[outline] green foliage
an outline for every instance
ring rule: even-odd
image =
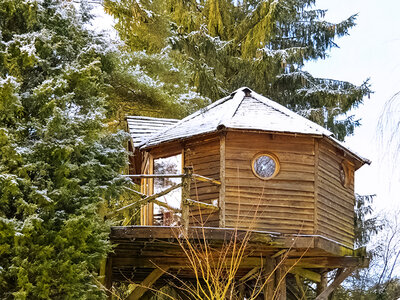
[[[179,63],[174,62],[169,56],[170,52],[168,48],[161,53],[155,54],[150,54],[145,51],[139,51],[128,53],[124,51],[112,54],[112,66],[107,78],[109,84],[109,88],[108,92],[112,100],[109,107],[109,112],[112,117],[123,121],[126,115],[144,115],[157,117],[176,117],[181,118],[203,107],[209,101],[197,93],[186,82],[187,74],[179,67]]]
[[[100,207],[119,194],[124,180],[119,174],[126,162],[126,153],[122,146],[126,138],[124,133],[109,133],[103,124],[107,99],[107,88],[104,71],[108,55],[103,42],[84,28],[83,15],[77,14],[71,5],[61,2],[48,0],[40,2],[20,0],[5,0],[0,3],[0,26],[1,31],[0,52],[0,299],[91,299],[104,298],[104,294],[99,287],[97,276],[99,264],[110,249],[108,238],[109,225],[99,214]]]
[[[400,280],[397,278],[388,281],[385,285],[385,290],[380,290],[375,286],[365,289],[356,286],[351,289],[343,287],[338,288],[335,292],[335,294],[331,300],[350,300],[354,299],[365,300],[387,300],[398,299],[400,296]]]
[[[377,217],[372,217],[373,210],[372,205],[373,200],[376,195],[360,195],[356,194],[355,209],[354,227],[355,243],[355,247],[359,247],[366,246],[370,241],[373,235],[375,235],[383,229],[383,227],[380,223]]]
[[[362,97],[370,93],[368,81],[359,86],[336,80],[316,78],[302,69],[308,60],[324,59],[329,49],[336,46],[334,39],[348,34],[348,30],[355,25],[355,15],[337,24],[325,22],[325,10],[313,9],[314,0],[265,0],[261,1],[247,0],[238,1],[218,0],[185,1],[179,0],[161,0],[153,1],[125,0],[119,1],[105,0],[106,11],[117,19],[117,28],[128,49],[132,51],[147,51],[152,54],[160,53],[168,46],[172,48],[167,58],[179,63],[179,70],[187,73],[186,83],[204,97],[215,100],[242,86],[248,86],[333,131],[340,140],[352,133],[358,121],[344,114],[362,102]]]

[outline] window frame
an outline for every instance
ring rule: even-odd
[[[278,158],[274,153],[268,152],[261,152],[259,153],[258,153],[252,158],[251,163],[251,168],[254,175],[258,178],[262,180],[270,180],[277,176],[280,170],[280,163]],[[270,158],[274,161],[275,165],[275,169],[272,175],[268,177],[263,177],[258,174],[255,169],[255,163],[258,158],[263,157],[261,156],[266,156]]]

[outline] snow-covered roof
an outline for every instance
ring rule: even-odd
[[[127,116],[126,118],[128,126],[128,130],[131,136],[133,141],[134,147],[136,147],[151,136],[155,134],[172,125],[176,124],[179,120],[175,119],[155,118],[151,117],[135,116]]]
[[[297,134],[301,134],[326,137],[332,142],[356,158],[366,163],[370,162],[356,154],[338,142],[334,137],[332,132],[277,103],[263,96],[256,93],[248,88],[244,87],[237,90],[229,96],[221,99],[175,123],[147,137],[146,141],[142,135],[142,143],[138,145],[142,149],[152,147],[162,143],[191,137],[218,131],[223,128],[232,129],[240,129]]]
[[[229,96],[219,100],[208,106],[192,114],[173,125],[155,134],[139,146],[146,148],[168,141],[184,138],[216,131],[221,128],[244,129],[276,132],[299,133],[306,134],[331,136],[333,134],[324,128],[293,112],[279,104],[246,88],[241,88],[233,93]]]

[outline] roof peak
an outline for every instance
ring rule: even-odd
[[[280,132],[332,136],[330,131],[277,103],[255,92],[247,87],[241,87],[229,95],[186,117],[178,122],[151,136],[139,146],[146,147],[150,147],[161,143],[178,139],[183,139],[202,134],[214,132],[224,128],[253,130],[271,132]],[[244,102],[245,99],[249,99],[249,101]]]

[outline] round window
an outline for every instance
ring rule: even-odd
[[[348,168],[345,162],[342,162],[339,168],[339,176],[341,184],[345,187],[349,187],[349,175]]]
[[[255,175],[261,179],[265,179],[264,180],[273,178],[279,171],[279,163],[277,157],[275,156],[276,155],[263,153],[264,154],[258,154],[252,161],[252,169]]]

